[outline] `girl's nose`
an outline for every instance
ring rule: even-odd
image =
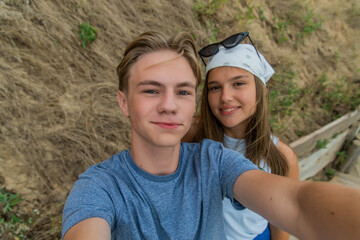
[[[227,102],[231,101],[232,97],[232,92],[230,88],[225,86],[221,89],[221,97],[220,95],[221,101],[226,102]]]

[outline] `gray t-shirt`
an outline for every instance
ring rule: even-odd
[[[137,166],[132,159],[129,150],[125,150],[105,161],[90,167],[79,177],[67,199],[63,212],[63,235],[73,226],[83,220],[93,217],[99,217],[104,219],[110,224],[112,239],[225,239],[222,209],[222,201],[224,197],[233,198],[233,186],[238,176],[247,171],[258,168],[240,154],[235,151],[227,149],[220,143],[205,139],[200,143],[182,143],[181,148],[178,169],[174,174],[160,176],[149,174]]]

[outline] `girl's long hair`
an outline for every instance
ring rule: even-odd
[[[256,112],[250,117],[245,134],[246,146],[246,154],[245,156],[258,166],[260,165],[261,159],[264,159],[270,168],[272,173],[279,175],[286,176],[289,171],[289,167],[285,158],[274,144],[271,138],[272,133],[269,119],[268,100],[266,87],[261,80],[255,76],[256,96]],[[216,118],[212,112],[208,102],[208,90],[207,83],[208,77],[206,77],[201,100],[199,124],[198,123],[199,128],[197,133],[195,136],[194,141],[198,142],[205,138],[208,138],[217,141],[224,142],[224,130],[220,121]]]

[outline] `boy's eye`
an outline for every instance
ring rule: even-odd
[[[149,94],[155,94],[158,92],[156,90],[152,89],[147,89],[149,90],[145,90],[142,92]]]
[[[242,82],[237,82],[233,85],[237,86],[241,86],[245,84]]]
[[[182,90],[184,91],[179,91],[178,94],[181,95],[190,95],[192,94],[188,91]]]

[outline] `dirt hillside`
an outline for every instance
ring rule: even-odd
[[[291,142],[304,135],[324,125],[339,116],[354,109],[359,103],[360,65],[360,4],[355,0],[288,1],[282,0],[261,0],[253,1],[223,0],[202,1],[196,0],[131,0],[104,1],[84,0],[37,0],[0,0],[0,189],[19,194],[24,200],[19,211],[27,218],[32,217],[31,223],[26,223],[21,233],[22,239],[60,239],[61,209],[66,197],[78,175],[91,165],[101,161],[129,146],[130,134],[128,120],[121,116],[116,99],[117,82],[115,69],[121,59],[123,50],[128,42],[140,33],[150,30],[161,31],[169,35],[182,31],[190,32],[194,37],[199,48],[212,41],[221,40],[228,35],[243,31],[249,31],[252,39],[257,47],[274,67],[276,72],[269,87],[273,127],[276,133],[287,142]],[[97,29],[95,41],[83,47],[79,34],[79,25],[86,22]],[[8,229],[3,232],[5,238],[21,234]]]

